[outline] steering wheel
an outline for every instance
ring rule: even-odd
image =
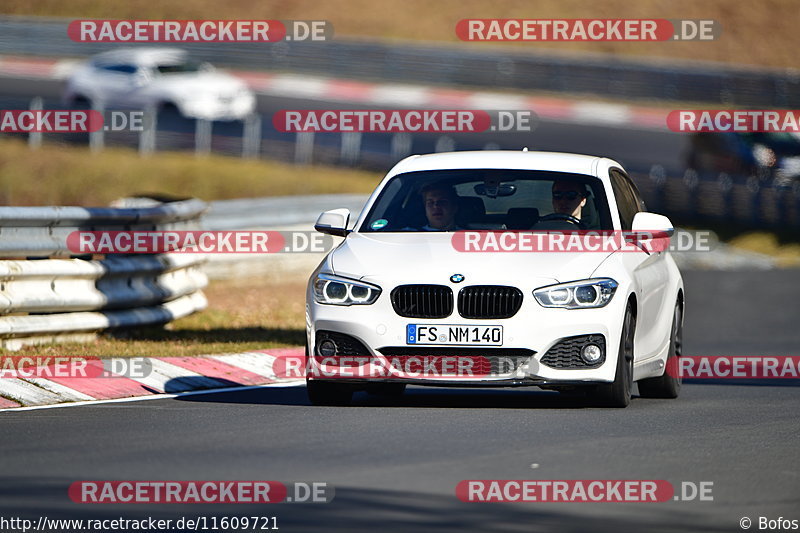
[[[581,220],[574,216],[562,213],[553,213],[540,218],[538,222],[547,221],[562,221],[570,223],[577,226],[581,229],[585,229],[585,226]]]

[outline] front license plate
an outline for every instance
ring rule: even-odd
[[[486,325],[476,326],[429,324],[407,324],[407,344],[422,345],[464,345],[487,346],[503,346],[503,327],[498,325]]]

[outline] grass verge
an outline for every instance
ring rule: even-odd
[[[192,154],[166,152],[143,158],[134,150],[122,148],[108,148],[94,155],[86,147],[48,144],[33,152],[23,141],[0,138],[0,205],[62,205],[103,206],[118,198],[135,194],[155,192],[184,197],[191,196],[206,200],[215,200],[248,197],[335,193],[370,193],[382,177],[376,173],[342,168],[293,165],[276,161],[252,160],[216,155],[198,158]]]
[[[796,268],[800,267],[800,243],[794,242],[782,242],[776,234],[767,232],[748,232],[736,236],[727,241],[727,244],[739,249],[765,254],[772,257],[776,260],[779,267],[788,268]]]

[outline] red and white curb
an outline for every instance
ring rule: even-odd
[[[0,378],[0,412],[34,406],[46,406],[65,403],[132,398],[154,395],[186,393],[190,391],[211,390],[267,385],[283,385],[299,383],[296,379],[278,378],[273,370],[273,362],[279,357],[304,355],[303,348],[286,348],[242,353],[204,356],[144,358],[144,366],[150,370],[145,377],[131,377],[120,375],[108,375],[100,377]],[[86,360],[89,366],[104,366],[100,360]]]
[[[502,110],[532,110],[541,118],[551,121],[591,125],[621,126],[668,131],[667,122],[668,109],[601,102],[500,92],[463,90],[419,85],[374,83],[291,74],[276,74],[252,71],[229,71],[243,80],[258,94],[343,102],[354,105],[382,106],[408,108]],[[80,62],[75,60],[35,59],[11,56],[0,56],[0,75],[30,78],[65,79]]]

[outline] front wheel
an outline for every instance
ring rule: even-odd
[[[670,345],[664,374],[658,377],[650,378],[639,381],[639,391],[641,396],[647,398],[658,398],[673,399],[678,397],[680,391],[682,379],[678,370],[678,359],[681,355],[682,351],[682,310],[680,304],[676,304],[673,317],[670,340]]]
[[[633,384],[633,369],[634,337],[636,322],[636,318],[629,303],[624,317],[616,368],[615,379],[612,383],[599,385],[595,393],[595,398],[601,406],[623,408],[629,406],[631,399],[631,392]]]

